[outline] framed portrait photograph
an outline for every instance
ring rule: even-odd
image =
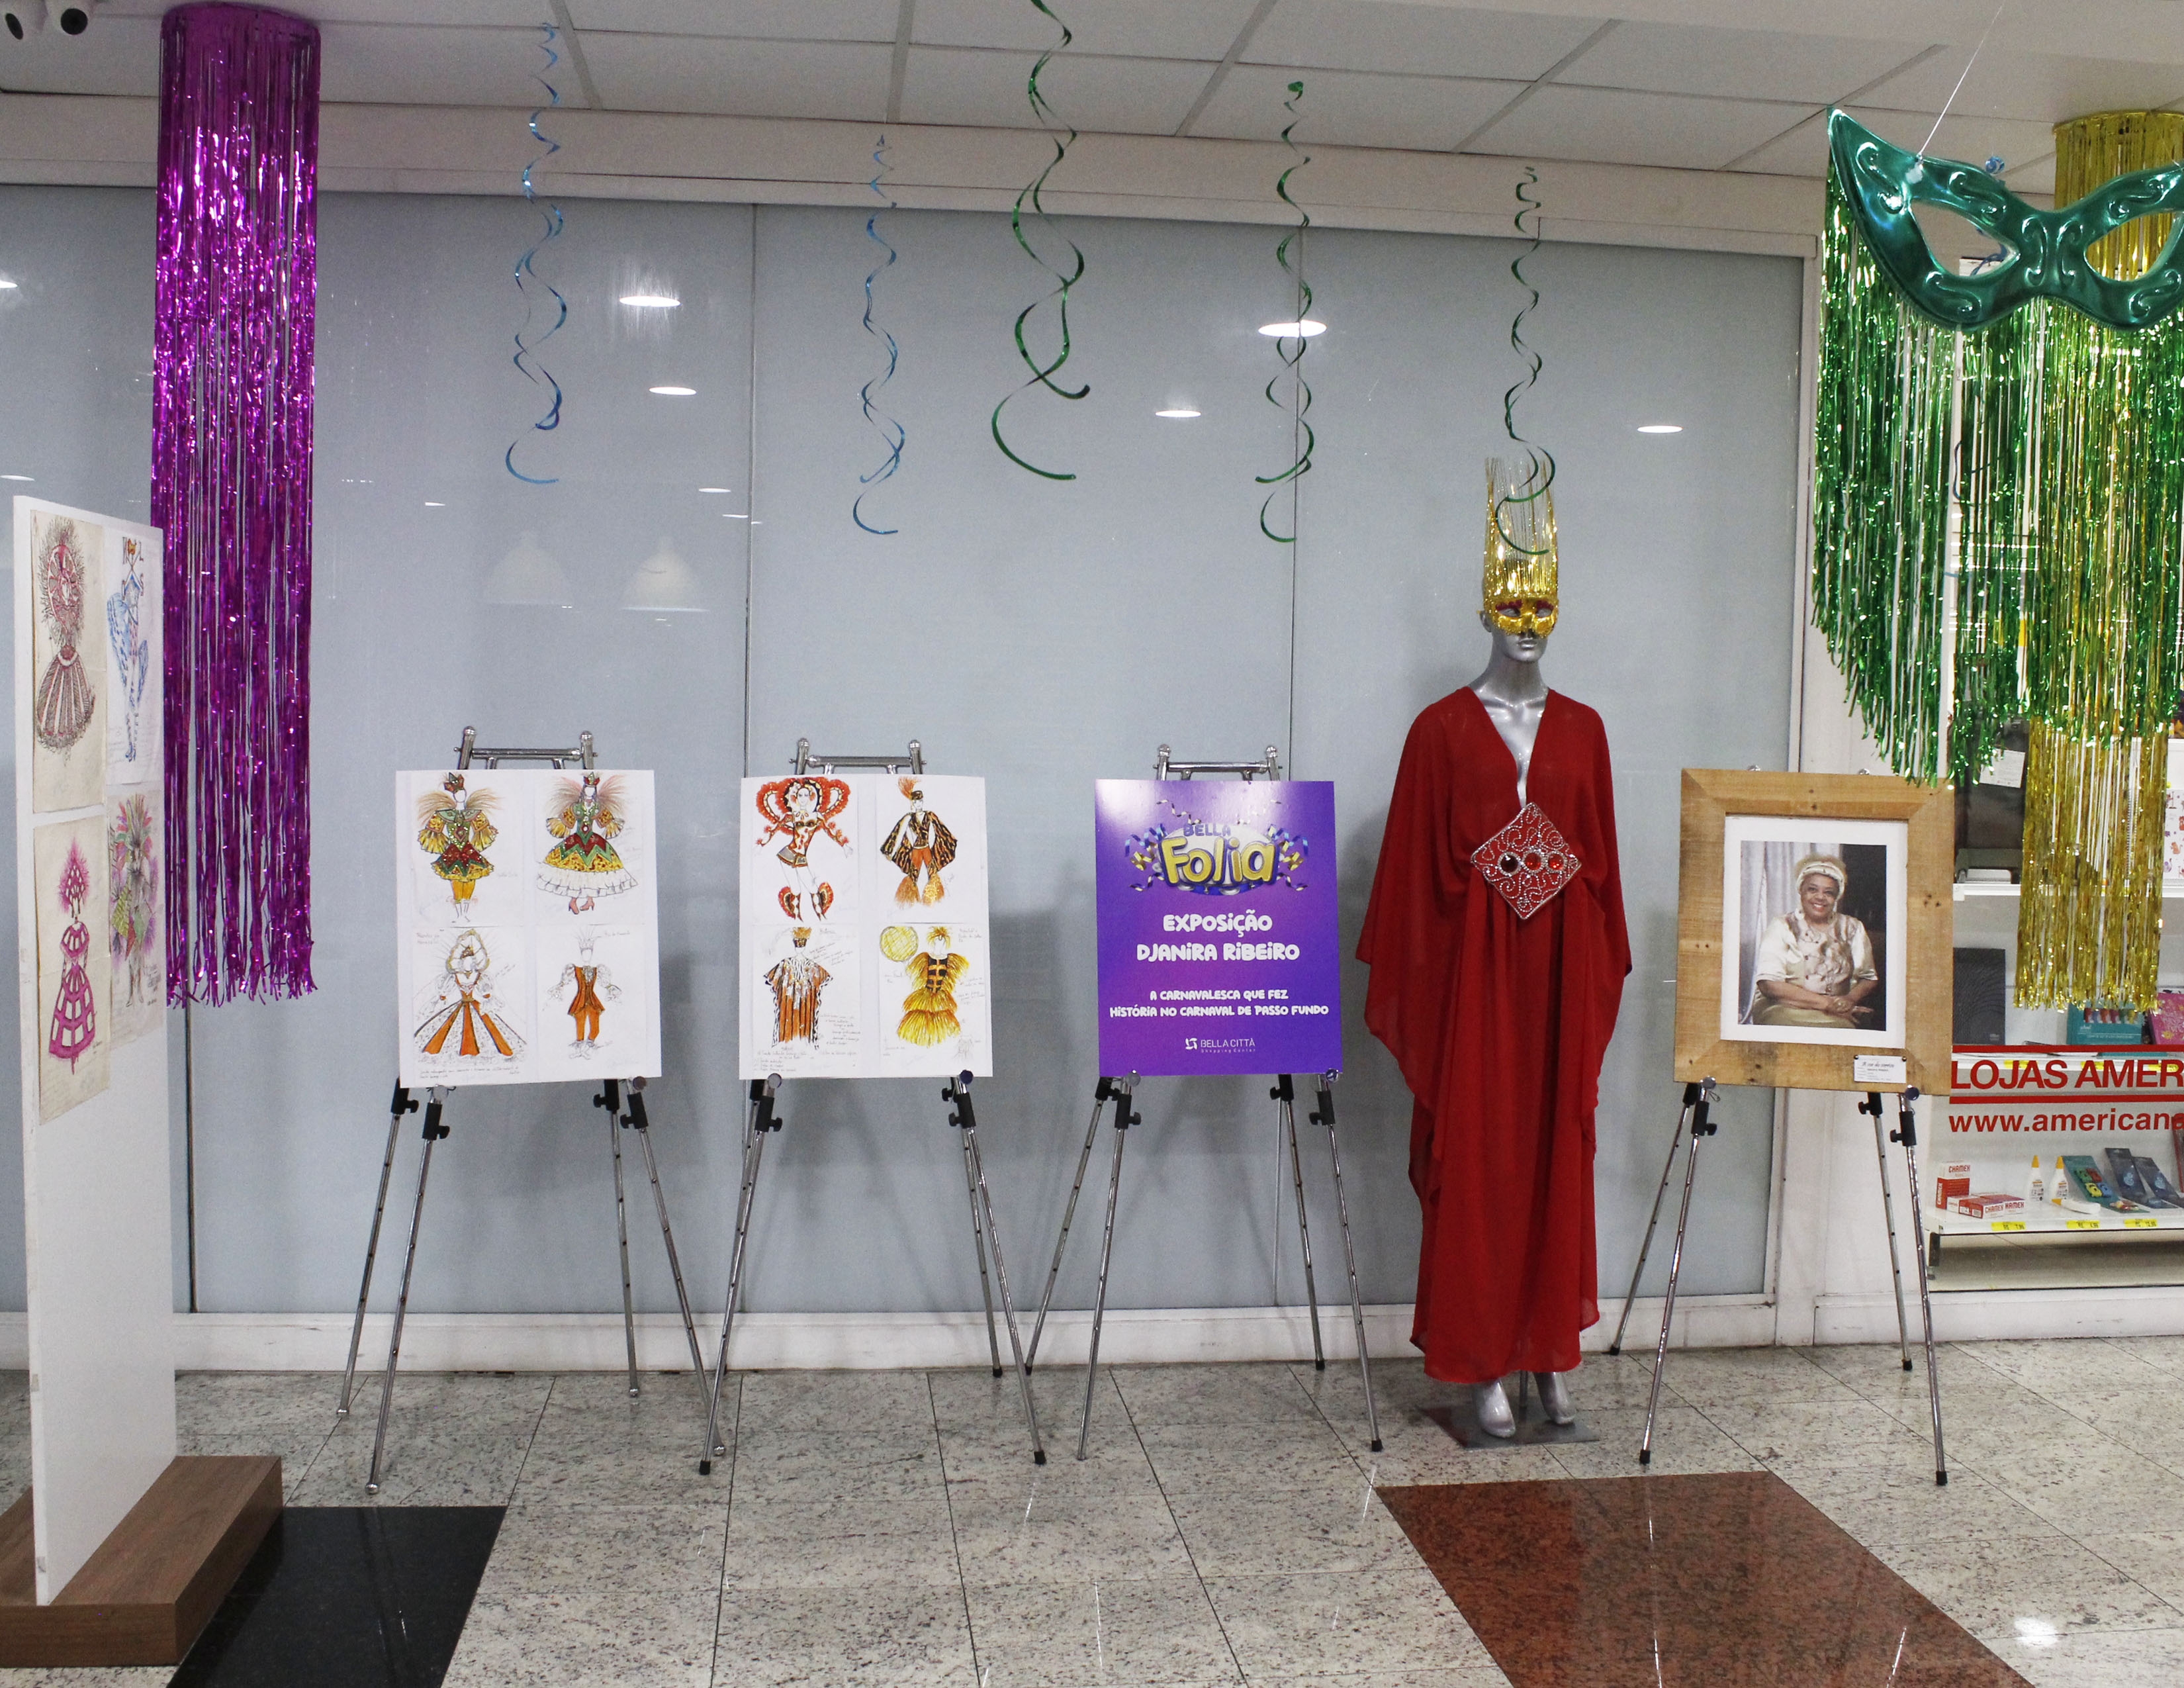
[[[1949,885],[1953,859],[1953,794],[1947,785],[1928,788],[1888,777],[1685,769],[1680,876],[1675,1077],[1734,1084],[1847,1090],[1945,1090],[1949,1073],[1953,955]]]
[[[1727,1039],[1839,1045],[1899,1051],[1904,1047],[1905,955],[1902,941],[1908,906],[1908,828],[1903,822],[1841,821],[1823,837],[1802,817],[1731,814],[1724,827],[1723,907],[1734,941],[1723,944],[1719,1035]]]

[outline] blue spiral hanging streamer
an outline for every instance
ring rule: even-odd
[[[1026,204],[1050,229],[1052,220],[1040,199],[1045,184],[1078,136],[1074,129],[1061,124],[1064,134],[1055,134],[1057,120],[1039,87],[1039,76],[1056,53],[1070,46],[1073,34],[1044,0],[1029,0],[1037,10],[1061,30],[1061,40],[1037,59],[1028,80],[1028,95],[1033,115],[1054,141],[1055,156],[1016,198],[1011,226],[1019,248],[1056,279],[1056,288],[1023,309],[1016,319],[1013,330],[1017,353],[1031,372],[1030,378],[1000,400],[992,414],[990,427],[996,446],[1016,465],[1051,481],[1073,481],[1075,473],[1043,469],[1022,458],[1011,448],[1001,432],[1001,413],[1011,398],[1037,385],[1062,398],[1078,401],[1089,394],[1089,383],[1071,391],[1053,379],[1071,357],[1068,309],[1071,288],[1084,274],[1085,260],[1082,251],[1063,237],[1073,262],[1067,267],[1049,263],[1033,246],[1023,226]],[[1047,298],[1057,301],[1061,350],[1052,363],[1043,365],[1025,343],[1025,326],[1028,320]]]
[[[514,270],[515,281],[526,304],[524,323],[515,337],[514,365],[529,382],[549,387],[553,396],[548,410],[532,427],[544,433],[559,427],[563,399],[562,388],[535,356],[538,348],[566,323],[569,308],[564,295],[538,275],[533,266],[536,255],[563,231],[563,217],[557,205],[549,202],[540,210],[544,232],[518,260]],[[549,105],[532,109],[528,125],[532,136],[545,148],[526,163],[521,176],[521,191],[528,204],[538,209],[532,171],[560,149],[556,142],[539,131],[538,119],[545,110],[560,107],[559,94],[549,77],[560,58],[554,46],[559,34],[554,25],[543,24],[541,44],[547,63],[533,77],[547,92]],[[543,287],[554,300],[555,314],[552,324],[535,339],[526,338],[536,311],[529,282]],[[514,477],[533,485],[556,484],[558,476],[536,477],[525,474],[514,465],[513,455],[518,437],[504,454],[504,465]]]
[[[1523,264],[1535,254],[1542,242],[1540,212],[1542,201],[1528,196],[1527,188],[1538,186],[1538,172],[1527,165],[1524,180],[1514,188],[1518,207],[1513,221],[1519,236],[1529,234],[1529,243],[1511,264],[1511,274],[1528,295],[1527,303],[1516,312],[1510,331],[1510,344],[1529,365],[1525,376],[1506,391],[1504,398],[1505,430],[1511,442],[1524,448],[1529,466],[1524,484],[1529,490],[1496,499],[1493,518],[1501,540],[1514,551],[1525,555],[1546,554],[1547,546],[1534,551],[1518,543],[1509,533],[1502,512],[1511,504],[1527,504],[1546,495],[1554,481],[1556,467],[1552,454],[1525,439],[1517,430],[1513,414],[1518,398],[1535,387],[1543,367],[1543,359],[1523,339],[1522,328],[1526,317],[1539,305],[1541,295],[1524,273]],[[1533,216],[1529,232],[1524,221],[1528,210]]]
[[[1291,116],[1279,136],[1293,154],[1293,161],[1279,176],[1275,190],[1282,201],[1297,213],[1298,222],[1277,245],[1276,256],[1282,270],[1294,281],[1295,320],[1299,328],[1292,354],[1288,337],[1277,339],[1278,355],[1293,382],[1293,398],[1287,404],[1275,392],[1283,376],[1280,371],[1269,379],[1264,392],[1269,404],[1292,411],[1294,462],[1274,476],[1255,477],[1256,483],[1270,487],[1259,515],[1259,526],[1265,536],[1278,543],[1295,544],[1296,533],[1278,534],[1268,526],[1268,514],[1283,484],[1294,485],[1310,471],[1316,436],[1306,418],[1312,396],[1302,368],[1308,342],[1302,325],[1308,317],[1314,294],[1304,276],[1301,250],[1292,264],[1291,249],[1303,240],[1312,222],[1307,212],[1290,195],[1289,184],[1296,171],[1311,162],[1310,155],[1302,153],[1293,138],[1303,82],[1290,83],[1284,106]],[[1290,527],[1296,526],[1294,502]]]
[[[862,325],[867,335],[884,341],[887,356],[885,371],[865,382],[860,393],[866,421],[880,435],[889,454],[878,467],[860,477],[861,490],[853,503],[853,519],[861,530],[878,536],[894,535],[899,529],[875,527],[861,516],[861,501],[877,484],[892,477],[900,469],[905,437],[905,429],[895,419],[879,411],[873,403],[874,388],[886,386],[895,374],[899,360],[899,345],[890,332],[875,323],[873,317],[873,288],[878,277],[897,261],[898,253],[877,230],[877,209],[867,216],[867,237],[886,253],[864,281],[865,304]],[[889,210],[896,209],[895,202],[883,192],[881,183],[886,174],[888,146],[883,134],[872,156],[877,171],[869,187]]]

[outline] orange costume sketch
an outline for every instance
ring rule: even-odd
[[[905,961],[904,967],[914,987],[905,1000],[896,1034],[905,1041],[927,1047],[939,1045],[961,1034],[954,988],[970,966],[966,956],[950,952],[950,936],[945,927],[929,929],[925,950]],[[890,933],[901,933],[905,928],[890,928]],[[883,945],[889,947],[883,933]]]
[[[923,794],[915,779],[899,777],[898,787],[912,808],[894,824],[881,848],[881,854],[904,875],[894,894],[897,904],[936,903],[946,895],[940,872],[954,861],[959,847],[956,836],[941,820],[925,807]],[[921,875],[925,882],[921,891]]]
[[[796,776],[764,783],[755,793],[755,806],[766,825],[754,843],[761,849],[779,835],[786,838],[777,858],[789,869],[794,884],[780,888],[777,900],[791,920],[804,919],[806,903],[812,919],[824,919],[837,897],[832,883],[819,878],[809,859],[816,840],[823,834],[846,853],[850,848],[849,838],[835,823],[850,802],[850,788],[845,782],[824,776]]]
[[[418,845],[432,856],[432,871],[449,884],[459,912],[470,900],[477,882],[494,872],[483,852],[493,845],[499,835],[489,817],[497,806],[497,794],[490,790],[466,791],[464,774],[455,772],[448,775],[440,791],[426,793],[417,799]]]
[[[775,1043],[785,1045],[797,1040],[817,1042],[820,995],[833,976],[816,959],[805,952],[812,932],[809,927],[799,927],[793,931],[794,952],[777,963],[763,978],[773,994],[776,1009]]]
[[[415,1033],[424,1055],[438,1056],[447,1052],[451,1036],[454,1038],[454,1055],[469,1059],[490,1054],[512,1060],[523,1046],[524,1041],[505,1022],[485,1006],[493,994],[487,983],[492,960],[482,936],[474,929],[460,934],[447,956],[439,1001]]]
[[[579,960],[564,967],[555,988],[574,987],[566,1011],[574,1022],[574,1047],[580,1050],[595,1050],[598,1047],[601,1022],[608,1000],[620,998],[621,991],[610,980],[610,970],[594,962],[594,936],[588,932],[578,934]]]

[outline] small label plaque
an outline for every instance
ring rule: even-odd
[[[1903,1085],[1908,1083],[1907,1062],[1904,1057],[1886,1056],[1858,1056],[1853,1058],[1853,1078],[1858,1083],[1878,1086]]]

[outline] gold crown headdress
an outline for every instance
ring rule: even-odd
[[[1506,633],[1545,636],[1552,631],[1558,616],[1558,558],[1551,488],[1552,473],[1536,456],[1527,464],[1495,457],[1487,461],[1487,512],[1481,605],[1496,628]]]

